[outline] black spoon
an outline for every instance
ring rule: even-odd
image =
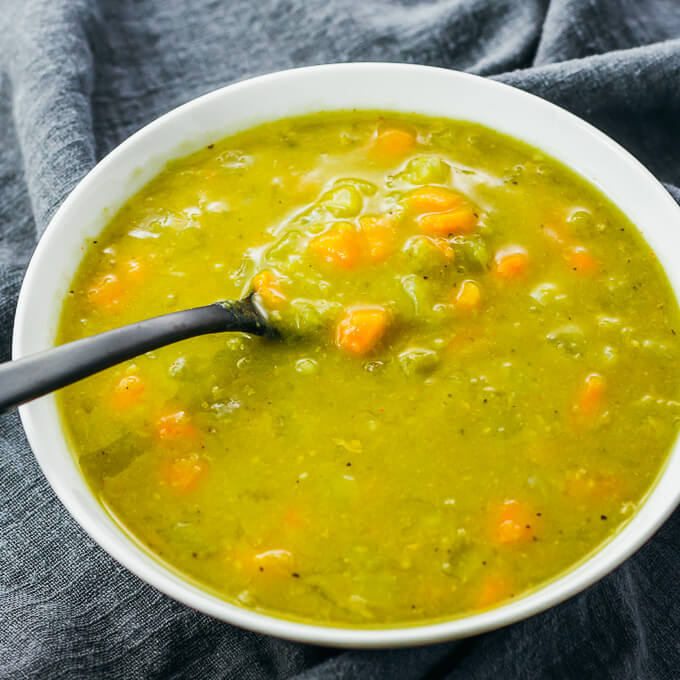
[[[188,338],[205,334],[228,331],[239,331],[264,336],[275,336],[279,333],[268,324],[267,320],[254,304],[252,294],[239,301],[220,301],[209,305],[163,315],[118,328],[66,344],[13,361],[0,364],[0,413],[65,386],[121,362],[160,347]]]

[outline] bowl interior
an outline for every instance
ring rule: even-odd
[[[293,70],[249,80],[208,94],[173,111],[139,131],[105,158],[76,188],[52,219],[31,261],[20,296],[15,323],[13,353],[15,358],[53,346],[63,298],[81,259],[84,241],[97,235],[122,204],[161,170],[167,161],[188,154],[215,140],[263,122],[324,110],[379,109],[474,121],[534,145],[576,171],[610,198],[631,219],[657,254],[677,296],[680,292],[680,209],[654,177],[620,146],[578,118],[542,100],[499,83],[461,73],[428,67],[390,64],[342,64]],[[161,565],[129,539],[92,496],[65,441],[54,398],[51,394],[19,409],[27,436],[44,473],[65,506],[93,539],[130,570],[165,593],[197,609],[246,628],[296,640],[343,646],[377,647],[404,644],[421,644],[474,634],[524,618],[561,601],[597,580],[623,561],[655,531],[680,501],[680,488],[672,481],[680,476],[680,448],[676,444],[654,489],[631,521],[597,553],[565,575],[521,599],[488,612],[436,624],[375,630],[318,626],[282,620],[231,605],[195,587]]]

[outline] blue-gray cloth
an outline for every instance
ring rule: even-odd
[[[18,290],[35,242],[60,202],[98,159],[148,121],[195,96],[239,79],[289,67],[329,62],[377,60],[431,64],[494,77],[554,101],[597,125],[634,153],[680,198],[680,0],[230,0],[0,0],[0,360],[9,358],[11,328]],[[343,651],[296,644],[240,630],[186,608],[139,581],[89,540],[56,499],[33,459],[15,412],[0,418],[0,678],[126,679],[157,678],[435,679],[668,679],[680,677],[680,516],[677,512],[636,556],[587,592],[550,611],[505,629],[462,641],[421,648],[384,651]]]

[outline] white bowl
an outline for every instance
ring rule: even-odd
[[[680,292],[680,209],[658,181],[630,154],[592,126],[552,104],[508,86],[463,73],[422,66],[368,63],[316,66],[262,76],[212,92],[174,110],[143,128],[108,155],[82,180],[53,217],[32,258],[20,294],[14,330],[13,352],[15,359],[53,346],[63,297],[81,259],[84,241],[98,234],[122,203],[159,172],[167,161],[185,155],[223,137],[265,121],[323,110],[364,109],[410,112],[479,122],[537,147],[571,167],[610,198],[636,224],[663,264],[677,296]],[[527,596],[490,611],[437,624],[369,630],[303,624],[275,618],[229,604],[195,587],[155,561],[123,533],[89,491],[65,440],[53,394],[21,407],[20,413],[29,442],[44,473],[61,501],[88,534],[125,567],[164,593],[200,611],[248,629],[305,642],[352,647],[378,647],[432,643],[488,631],[540,612],[583,590],[616,567],[641,546],[673,511],[680,499],[680,446],[675,445],[659,481],[630,522],[596,553],[568,573]]]

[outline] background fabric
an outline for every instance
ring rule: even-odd
[[[674,0],[273,0],[0,0],[0,360],[9,359],[12,322],[19,286],[34,245],[55,209],[95,162],[134,131],[163,112],[218,86],[268,71],[325,62],[375,60],[430,64],[494,77],[554,101],[597,125],[638,156],[680,201],[680,4]],[[680,514],[676,513],[639,553],[602,582],[555,609],[505,629],[471,639],[424,648],[383,651],[342,651],[295,644],[250,633],[208,618],[168,599],[126,572],[85,536],[54,496],[35,463],[15,413],[0,417],[0,678],[104,678],[134,680],[140,678],[292,678],[505,679],[536,678],[659,679],[680,677]]]

